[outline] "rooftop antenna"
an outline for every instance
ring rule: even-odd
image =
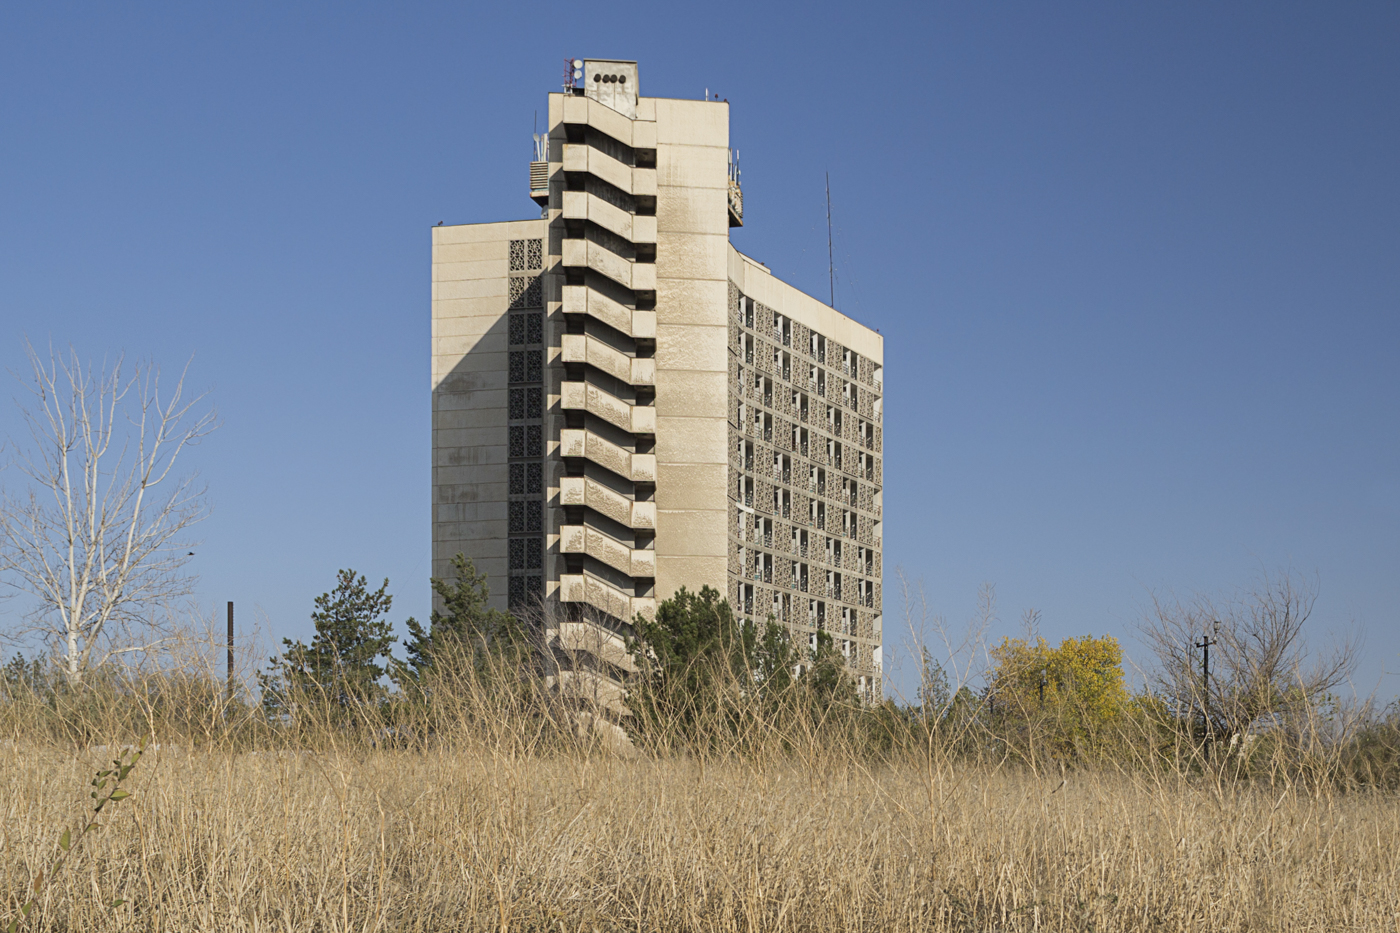
[[[828,230],[829,273],[830,285],[831,306],[835,308],[834,295],[834,255],[832,237],[832,227],[830,193],[829,176],[829,170],[826,174],[826,195]]]

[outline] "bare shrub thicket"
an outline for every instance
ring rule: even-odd
[[[1188,601],[1157,599],[1141,630],[1158,663],[1154,679],[1155,692],[1174,708],[1206,714],[1210,733],[1215,736],[1244,733],[1259,725],[1305,714],[1346,681],[1355,667],[1356,643],[1348,641],[1309,646],[1305,631],[1316,604],[1316,587],[1295,574],[1264,577],[1256,587],[1223,602],[1199,594]],[[1202,679],[1199,645],[1205,636],[1211,637],[1214,670],[1208,683]]]
[[[1199,594],[1187,600],[1157,598],[1139,630],[1156,663],[1150,672],[1149,695],[1139,703],[1139,712],[1156,727],[1161,744],[1170,743],[1174,759],[1188,753],[1202,765],[1212,762],[1240,773],[1307,773],[1315,780],[1330,780],[1365,730],[1374,736],[1378,713],[1369,703],[1345,697],[1360,647],[1353,636],[1332,634],[1320,643],[1307,640],[1316,601],[1316,584],[1294,573],[1261,576],[1257,585],[1222,600]],[[1211,663],[1208,679],[1202,667],[1202,647],[1208,638]]]

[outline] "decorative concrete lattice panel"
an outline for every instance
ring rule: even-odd
[[[538,308],[542,307],[542,276],[514,276],[509,279],[509,305],[511,309],[517,309]]]
[[[509,604],[513,607],[528,605],[539,599],[543,595],[542,577],[538,575],[517,575],[510,577],[509,588]]]
[[[543,343],[543,316],[539,313],[510,314],[509,331],[509,343],[516,346],[533,344],[537,345]]]
[[[512,240],[509,247],[510,271],[525,271],[542,269],[543,263],[543,245],[541,239],[526,239],[524,240]]]
[[[773,311],[760,303],[755,303],[755,307],[753,327],[756,332],[767,336],[772,334]]]
[[[531,501],[526,501],[513,501],[509,503],[509,531],[513,534],[522,534],[542,531],[542,503],[537,500]]]

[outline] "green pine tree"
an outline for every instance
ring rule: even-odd
[[[828,633],[817,632],[815,650],[793,643],[789,631],[770,617],[761,629],[752,623],[736,621],[728,602],[715,590],[706,586],[697,594],[682,588],[658,605],[654,619],[636,618],[632,652],[642,673],[629,683],[629,700],[638,728],[648,729],[663,723],[692,738],[722,721],[738,722],[734,717],[784,708],[805,710],[821,720],[835,705],[857,706],[856,688],[846,662]]]
[[[438,659],[472,660],[479,668],[488,652],[518,653],[524,644],[519,625],[512,615],[489,607],[489,590],[486,575],[478,572],[469,558],[459,552],[453,559],[454,579],[451,583],[438,578],[431,578],[432,589],[441,602],[442,610],[433,609],[427,629],[411,617],[406,624],[410,637],[404,641],[408,659],[401,676],[419,682]]]
[[[801,681],[808,692],[808,701],[814,712],[823,713],[836,703],[854,704],[858,699],[854,680],[847,669],[845,660],[829,633],[820,630],[816,634],[816,648],[810,651]]]
[[[339,570],[335,589],[316,598],[311,616],[316,632],[310,644],[285,638],[283,656],[271,658],[273,674],[261,677],[266,703],[279,711],[287,709],[298,697],[303,702],[320,698],[342,708],[382,699],[386,691],[382,681],[391,660],[390,650],[394,640],[391,623],[385,617],[392,604],[387,578],[377,591],[368,590],[365,577],[349,569]]]
[[[638,636],[631,650],[643,673],[632,685],[628,700],[643,723],[653,718],[672,723],[687,733],[714,713],[721,691],[735,685],[744,690],[751,685],[750,664],[756,640],[752,624],[739,625],[727,601],[714,589],[705,585],[697,595],[683,587],[658,606],[653,620],[638,616],[634,623]]]
[[[737,621],[727,600],[707,585],[697,594],[682,588],[658,605],[654,619],[636,618],[637,637],[632,646],[632,653],[643,673],[630,684],[629,701],[642,726],[654,720],[671,723],[688,734],[705,722],[713,722],[717,710],[772,702],[795,686],[794,672],[807,653],[794,647],[787,630],[770,618],[760,630],[754,623]],[[821,665],[824,677],[830,664],[825,654]]]

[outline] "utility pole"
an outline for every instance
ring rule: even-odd
[[[233,695],[234,653],[234,601],[227,601],[227,653],[226,686],[227,700],[231,703]]]
[[[1218,639],[1212,640],[1209,634],[1205,634],[1200,642],[1195,644],[1196,648],[1203,649],[1203,709],[1202,713],[1203,727],[1204,753],[1205,759],[1208,763],[1210,759],[1211,739],[1209,717],[1209,647],[1218,643]],[[1218,635],[1219,621],[1214,621],[1214,632]]]
[[[829,268],[830,290],[830,304],[834,309],[834,253],[833,249],[829,173],[826,172],[826,191],[828,234]]]

